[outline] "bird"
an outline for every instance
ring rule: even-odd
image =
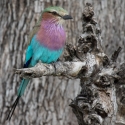
[[[66,33],[64,29],[63,24],[65,21],[66,20],[72,19],[72,17],[66,10],[61,7],[57,6],[53,6],[45,8],[41,14],[39,19],[35,26],[33,28],[28,37],[28,45],[26,49],[25,58],[25,60],[23,68],[26,68],[33,67],[40,61],[43,63],[50,64],[56,62],[63,52],[66,40]],[[24,79],[24,77],[21,81],[17,94],[17,97],[13,104],[9,109],[8,115],[7,116],[7,120],[10,120],[19,101],[19,100],[24,93],[25,90],[30,80],[31,79]]]

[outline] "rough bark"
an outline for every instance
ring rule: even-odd
[[[74,98],[77,94],[79,89],[79,80],[75,81],[62,78],[52,77],[43,77],[39,79],[34,79],[26,91],[25,94],[19,104],[11,121],[5,123],[5,120],[7,112],[7,106],[9,106],[13,103],[12,101],[15,97],[18,84],[16,83],[20,81],[18,75],[13,75],[13,68],[20,68],[23,64],[24,57],[27,40],[27,36],[29,31],[30,31],[37,20],[40,14],[39,12],[44,8],[49,5],[58,5],[62,6],[69,11],[74,18],[74,21],[67,23],[66,27],[68,35],[67,36],[67,41],[71,42],[75,45],[79,38],[79,34],[82,30],[81,23],[81,19],[82,11],[84,7],[83,4],[87,1],[81,0],[77,1],[73,0],[69,0],[65,1],[63,0],[55,1],[57,0],[49,1],[51,0],[46,1],[36,0],[37,1],[21,0],[0,0],[0,11],[1,9],[0,18],[0,24],[1,28],[0,33],[0,54],[1,64],[0,73],[1,77],[0,90],[0,110],[0,124],[9,124],[16,125],[20,124],[22,125],[29,124],[56,125],[54,124],[63,125],[68,125],[66,124],[76,125],[77,124],[74,116],[68,106],[70,98]],[[122,45],[122,51],[119,57],[117,62],[123,62],[125,59],[125,37],[124,33],[125,29],[124,16],[125,0],[109,0],[101,1],[93,0],[95,1],[90,0],[94,8],[96,15],[97,19],[102,30],[103,41],[102,44],[103,48],[105,48],[105,53],[111,55],[115,49],[116,50],[118,46]],[[112,100],[115,99],[116,99],[118,105],[118,110],[113,110],[118,113],[116,114],[117,124],[122,124],[120,123],[122,120],[124,125],[124,79],[119,79],[124,77],[124,64],[119,69],[115,78],[115,83],[121,83],[114,86],[114,84],[110,84],[114,87],[109,88],[107,90],[113,89],[114,93],[116,88],[117,92],[112,94]],[[82,83],[83,92],[79,95],[87,96],[86,98],[82,99],[88,101],[89,95],[91,98],[91,88],[85,88],[84,83],[88,85],[93,82]],[[96,124],[97,119],[102,117],[98,112],[102,110],[99,105],[96,109],[98,110],[93,109],[92,112],[96,111],[97,115],[93,114],[89,116],[84,120],[92,121],[91,119],[95,120]],[[102,86],[102,91],[101,93],[97,91],[99,99],[97,97],[97,102],[104,100],[103,96],[108,94],[103,91],[104,88]],[[104,114],[105,122],[102,123],[107,124],[111,124],[110,118],[105,119],[105,112]],[[101,86],[100,84],[101,82],[94,83],[98,84],[95,86]],[[85,114],[89,114],[87,108]],[[111,93],[110,96],[106,98],[107,100],[111,97]],[[82,58],[82,52],[79,58]],[[83,74],[85,73],[85,70],[82,70]],[[103,78],[99,77],[98,81]],[[93,74],[93,76],[96,72],[96,69]],[[88,78],[83,78],[82,81]],[[95,98],[96,94],[92,96]],[[74,49],[72,50],[70,49],[71,53]],[[92,57],[95,57],[93,53]],[[105,57],[104,60],[108,60]],[[96,89],[92,90],[96,92]],[[79,103],[82,105],[82,101]],[[115,98],[115,96],[120,98]],[[69,59],[69,56],[66,57]],[[112,124],[114,124],[115,120],[114,121]],[[87,47],[85,50],[87,51]],[[95,69],[97,68],[95,65]],[[107,84],[107,82],[104,83]],[[76,103],[77,106],[77,100]]]
[[[83,34],[82,34],[77,47],[80,46],[83,57],[86,57],[87,54],[93,55],[96,57],[94,61],[97,63],[95,65],[90,65],[87,70],[88,72],[90,67],[91,68],[92,70],[90,74],[91,75],[83,74],[85,75],[82,74],[80,78],[80,83],[82,88],[80,94],[74,99],[70,105],[72,107],[73,111],[77,118],[78,122],[79,125],[125,125],[125,92],[124,85],[125,77],[124,72],[125,74],[125,63],[124,63],[119,67],[116,63],[117,58],[121,50],[121,46],[115,51],[111,57],[111,59],[106,55],[104,54],[100,45],[101,39],[100,34],[100,30],[97,25],[97,23],[94,19],[93,16],[94,14],[93,9],[91,4],[87,3],[84,11],[83,12]],[[87,52],[83,50],[87,48]],[[91,66],[93,67],[92,69]]]
[[[111,57],[111,59],[104,53],[102,48],[101,45],[101,33],[96,21],[95,21],[93,8],[91,4],[87,3],[85,8],[84,9],[82,17],[83,27],[83,34],[81,34],[77,44],[76,46],[68,45],[68,54],[69,55],[65,56],[67,61],[68,60],[71,62],[57,62],[53,64],[47,65],[49,64],[44,64],[38,63],[35,67],[31,68],[23,69],[17,69],[15,73],[19,73],[21,77],[29,78],[40,77],[44,75],[54,75],[58,76],[60,75],[70,77],[70,76],[81,79],[80,80],[80,84],[82,88],[80,94],[71,102],[70,106],[72,107],[73,111],[76,116],[78,120],[78,124],[81,125],[106,125],[104,124],[113,125],[118,125],[120,124],[125,125],[125,96],[124,87],[121,86],[121,84],[124,84],[125,78],[125,63],[123,63],[119,68],[116,64],[116,61],[121,50],[121,46],[115,51]],[[107,120],[109,120],[108,122],[107,124]]]

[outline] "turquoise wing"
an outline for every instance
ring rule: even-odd
[[[31,49],[32,47],[32,59],[30,65],[32,66],[36,65],[36,62],[37,64],[40,59],[41,61],[41,62],[49,64],[50,63],[57,61],[57,60],[61,55],[63,51],[63,48],[61,48],[58,50],[51,50],[48,48],[42,45],[41,44],[36,38],[36,36],[34,36],[31,42],[30,47]]]

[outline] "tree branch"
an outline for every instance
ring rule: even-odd
[[[28,78],[34,78],[39,77],[52,75],[56,76],[60,76],[61,74],[61,76],[72,77],[78,77],[80,71],[87,68],[86,65],[86,63],[84,62],[80,62],[81,61],[77,62],[57,62],[52,64],[48,64],[42,63],[41,62],[37,63],[35,67],[29,68],[19,69],[15,69],[15,73],[20,74],[21,77]]]

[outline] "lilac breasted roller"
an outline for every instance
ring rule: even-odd
[[[64,20],[71,19],[73,18],[69,15],[67,11],[60,7],[56,7],[56,6],[54,7],[49,7],[45,9],[42,13],[40,18],[36,25],[34,27],[29,36],[28,40],[29,44],[26,50],[25,59],[24,68],[32,67],[35,66],[40,60],[42,63],[46,63],[49,64],[55,62],[59,58],[63,51],[66,39],[66,34],[64,29],[62,25],[64,21]],[[17,97],[11,108],[7,117],[7,119],[9,119],[10,120],[12,116],[20,98],[23,95],[27,85],[29,83],[29,79],[23,79],[20,84],[18,91]]]

